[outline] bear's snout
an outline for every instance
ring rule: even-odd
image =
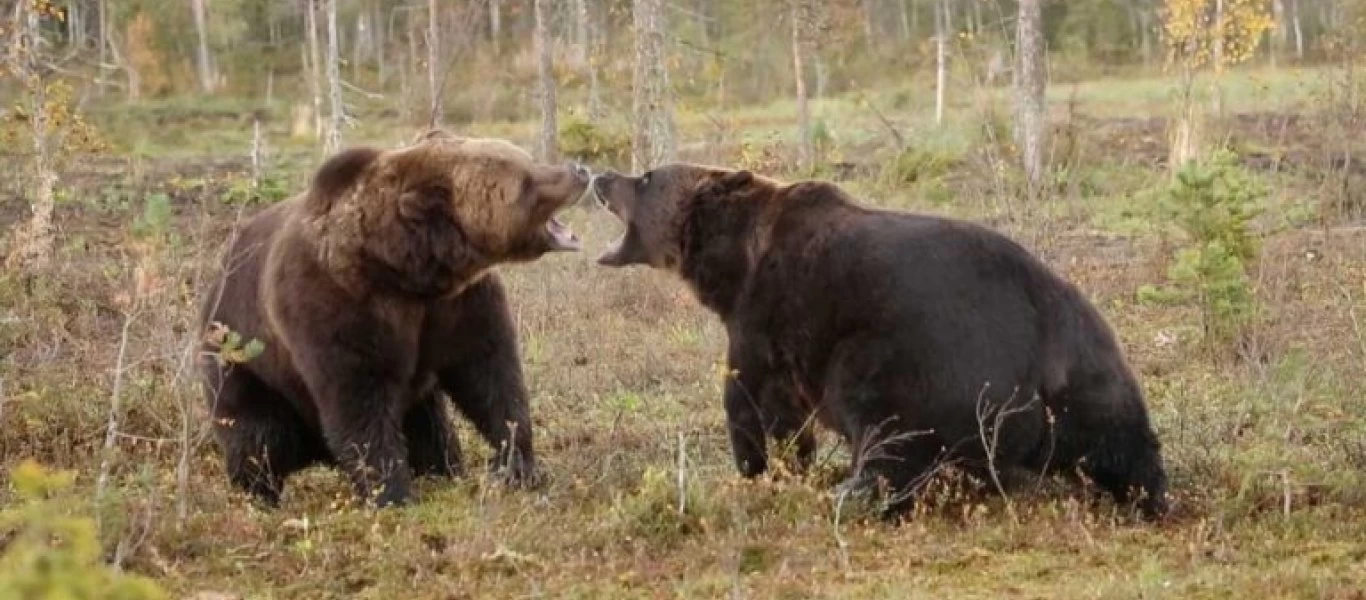
[[[566,166],[572,175],[579,181],[587,183],[592,180],[592,173],[591,169],[584,165],[574,162],[569,162]]]

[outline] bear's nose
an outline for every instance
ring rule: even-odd
[[[574,162],[570,162],[567,166],[571,172],[579,179],[587,180],[591,178],[592,174],[589,168],[581,164]]]

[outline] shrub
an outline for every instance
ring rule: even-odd
[[[630,163],[631,138],[628,134],[578,119],[570,119],[565,121],[559,132],[559,143],[561,152],[567,157],[587,163],[599,165],[605,164],[620,167]]]
[[[907,148],[898,153],[884,165],[882,172],[883,183],[889,185],[903,185],[940,177],[947,173],[951,165],[951,161],[948,157],[929,151],[912,148]]]
[[[71,506],[79,505],[68,491],[74,478],[68,473],[50,473],[32,461],[26,461],[15,468],[10,478],[18,501],[0,512],[0,539],[7,539],[4,556],[0,556],[0,598],[21,598],[33,600],[160,600],[168,596],[155,584],[146,578],[118,573],[103,564],[95,525],[92,519],[71,514]]]
[[[287,180],[277,174],[269,172],[264,174],[259,182],[255,183],[248,177],[237,178],[231,181],[221,197],[222,203],[230,205],[239,205],[273,204],[288,197],[290,193]]]
[[[1206,342],[1216,346],[1240,339],[1258,309],[1250,286],[1248,269],[1259,253],[1259,243],[1249,224],[1262,212],[1260,203],[1266,191],[1237,165],[1237,155],[1220,151],[1207,166],[1191,162],[1181,169],[1161,200],[1159,213],[1166,222],[1176,227],[1186,238],[1186,245],[1178,250],[1167,275],[1175,287],[1165,288],[1145,286],[1139,290],[1140,300],[1169,302],[1194,300],[1200,307]]]

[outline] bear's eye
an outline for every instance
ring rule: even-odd
[[[648,171],[641,175],[639,182],[639,186],[643,188],[648,186],[652,175],[652,171]]]

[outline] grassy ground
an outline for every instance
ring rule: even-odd
[[[1202,347],[1197,308],[1137,302],[1137,288],[1162,281],[1171,251],[1151,207],[1166,179],[1164,118],[1171,82],[1165,79],[1094,81],[1053,90],[1057,179],[1044,208],[1016,201],[1014,176],[996,166],[1012,152],[998,127],[1008,110],[1000,91],[982,90],[954,104],[944,127],[927,120],[929,95],[919,88],[883,89],[820,101],[814,111],[828,135],[824,176],[835,177],[870,203],[970,217],[996,224],[1033,248],[1090,295],[1115,327],[1143,382],[1169,464],[1177,506],[1161,526],[1136,525],[1078,489],[1048,481],[1008,500],[941,482],[909,524],[890,528],[828,497],[848,454],[827,436],[821,466],[809,476],[740,481],[730,465],[719,395],[725,334],[676,281],[656,272],[597,269],[591,261],[619,227],[600,211],[571,215],[588,249],[501,271],[513,294],[548,486],[538,491],[508,491],[474,476],[455,482],[422,482],[420,504],[378,514],[349,505],[349,489],[337,473],[318,469],[292,479],[281,509],[263,512],[229,489],[211,442],[202,439],[203,414],[192,374],[185,370],[197,292],[233,222],[259,208],[223,200],[242,197],[251,103],[185,101],[93,111],[116,145],[112,155],[76,161],[59,215],[63,246],[56,266],[36,277],[0,275],[0,471],[27,457],[77,474],[74,488],[55,499],[62,513],[96,516],[108,556],[132,572],[153,577],[178,597],[209,589],[254,598],[710,597],[1105,598],[1362,598],[1366,584],[1366,286],[1366,237],[1358,210],[1360,182],[1333,157],[1354,147],[1332,107],[1333,73],[1278,71],[1234,74],[1225,82],[1227,119],[1211,121],[1209,138],[1238,149],[1256,178],[1269,187],[1262,256],[1252,270],[1261,313],[1240,361]],[[681,114],[685,153],[692,158],[790,174],[791,106],[781,104]],[[267,121],[272,173],[295,190],[316,160],[307,141],[289,140],[284,122]],[[116,395],[124,408],[106,495],[93,503],[109,404]],[[349,139],[387,144],[406,139],[413,130],[376,112]],[[529,141],[531,123],[473,125],[469,132]],[[488,454],[464,428],[472,465]],[[8,198],[0,220],[6,227],[23,215]],[[894,149],[889,124],[908,142],[906,152]],[[179,473],[187,426],[194,443]]]

